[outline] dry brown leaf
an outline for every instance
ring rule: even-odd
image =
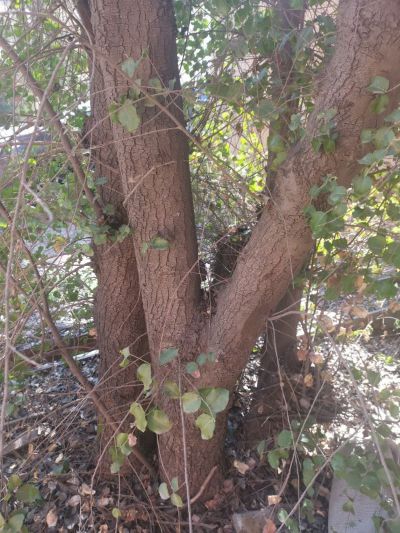
[[[99,529],[99,533],[108,533],[109,529],[107,524],[103,524],[101,525],[100,525]]]
[[[130,433],[129,435],[128,433],[128,444],[132,447],[136,446],[137,442],[137,438],[134,434]]]
[[[303,397],[299,400],[300,407],[301,406],[303,409],[308,410],[310,408],[311,404],[309,400],[307,398]]]
[[[54,509],[50,509],[52,510],[49,510],[46,516],[46,520],[47,526],[51,528],[56,526],[58,520],[58,516]]]
[[[223,483],[223,487],[222,489],[224,493],[229,493],[233,491],[234,487],[234,483],[232,479],[225,479]]]
[[[268,505],[276,505],[280,503],[282,499],[279,495],[268,495],[267,499]]]
[[[90,328],[88,332],[88,335],[91,337],[97,337],[97,332],[96,328]]]
[[[367,318],[369,314],[367,309],[363,308],[365,307],[357,306],[353,306],[349,311],[350,316],[363,319]]]
[[[324,361],[323,356],[321,353],[317,353],[311,352],[310,355],[310,361],[314,364],[319,365],[323,364]]]
[[[81,496],[77,494],[77,495],[72,496],[67,502],[67,505],[71,507],[74,507],[80,504],[81,500]]]
[[[307,349],[303,348],[300,348],[297,352],[297,357],[299,361],[306,361],[308,354],[309,353]]]
[[[329,316],[321,314],[318,318],[318,321],[322,329],[327,331],[330,332],[334,330],[336,328],[335,327],[332,320]]]
[[[241,462],[237,460],[234,460],[233,465],[242,475],[245,475],[246,473],[250,468],[246,463]]]
[[[309,388],[313,386],[314,382],[314,379],[312,374],[310,373],[304,377],[304,385]]]
[[[95,490],[94,490],[85,483],[83,483],[80,488],[80,493],[83,495],[91,495],[95,494]]]
[[[393,313],[396,313],[400,311],[400,303],[396,301],[392,301],[388,306],[388,310]]]
[[[328,371],[322,371],[321,373],[321,377],[324,381],[331,382],[333,381],[333,375]]]
[[[274,533],[278,530],[277,529],[274,523],[271,519],[267,519],[263,529],[263,533]]]
[[[100,507],[105,507],[112,504],[113,503],[113,499],[111,497],[103,496],[97,499],[97,506]]]

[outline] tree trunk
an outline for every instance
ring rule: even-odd
[[[113,124],[113,132],[129,221],[134,230],[134,242],[154,376],[159,384],[166,379],[182,380],[184,391],[193,387],[224,387],[232,391],[254,345],[272,311],[277,307],[311,250],[314,241],[303,209],[310,203],[309,189],[329,173],[337,175],[340,183],[349,186],[361,155],[360,132],[370,121],[370,105],[373,97],[366,89],[374,75],[382,75],[390,79],[392,88],[399,82],[400,3],[396,0],[381,3],[374,0],[347,0],[340,3],[340,9],[336,51],[321,80],[314,112],[307,126],[305,139],[289,152],[287,162],[278,170],[273,200],[268,203],[248,243],[239,258],[233,275],[219,294],[215,313],[210,319],[201,309],[199,295],[199,278],[191,272],[198,262],[187,156],[187,141],[182,130],[181,100],[175,92],[163,96],[154,107],[138,107],[142,126],[130,135],[118,124]],[[150,78],[158,78],[165,87],[178,79],[173,12],[170,0],[92,0],[92,21],[95,37],[95,51],[100,61],[106,89],[107,104],[122,102],[120,98],[128,95],[129,86],[151,87]],[[187,489],[192,495],[198,490],[211,469],[222,458],[226,413],[217,416],[217,433],[211,441],[203,441],[193,423],[193,416],[184,415],[186,434],[183,439],[179,406],[159,394],[155,400],[166,409],[174,425],[159,441],[161,469],[168,480],[176,475],[182,485],[186,471],[191,485]],[[337,125],[339,139],[334,154],[316,153],[311,146],[311,141],[319,132],[319,113],[335,107],[337,111]],[[195,381],[180,373],[181,365],[194,358],[200,351],[211,351],[217,355],[217,362],[202,366],[200,378]],[[178,347],[180,357],[169,365],[159,366],[160,351],[171,346]],[[126,58],[141,59],[132,81],[117,68]],[[162,251],[152,244],[157,236],[169,244]],[[390,98],[398,103],[398,91],[391,91]],[[155,100],[146,96],[149,105]]]
[[[94,255],[93,262],[98,284],[95,296],[95,304],[94,315],[100,356],[98,392],[103,402],[122,432],[130,432],[127,415],[130,405],[142,389],[136,378],[136,369],[143,362],[149,360],[149,354],[145,320],[140,291],[139,279],[132,235],[128,235],[122,242],[107,242],[101,245],[94,245]],[[114,214],[109,216],[106,222],[115,232],[123,224],[129,225],[127,213],[123,205],[123,195],[117,156],[110,119],[108,115],[103,76],[98,63],[94,60],[96,54],[90,54],[91,64],[91,119],[87,122],[84,143],[91,147],[91,157],[95,165],[94,180],[102,179],[101,184],[97,186],[97,193],[103,206],[112,206]],[[111,458],[107,450],[110,445],[114,445],[113,430],[100,421],[101,432],[100,449],[101,471],[102,475],[109,475]],[[81,0],[78,6],[81,18],[89,35],[93,36],[90,20],[89,6],[86,0]],[[130,352],[129,365],[124,368],[120,366],[122,359],[121,350],[128,347]],[[123,473],[127,474],[132,472],[126,462]]]

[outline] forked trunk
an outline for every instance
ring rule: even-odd
[[[100,62],[106,90],[107,107],[129,110],[129,117],[120,113],[118,119],[128,125],[130,133],[119,124],[113,124],[113,133],[129,222],[134,231],[134,241],[153,372],[159,386],[159,393],[154,400],[167,411],[173,423],[173,428],[159,439],[160,469],[166,479],[177,477],[183,489],[186,472],[191,496],[196,493],[214,465],[221,461],[226,415],[217,415],[217,434],[209,441],[202,440],[193,423],[193,415],[184,415],[186,434],[182,429],[179,402],[166,401],[161,385],[167,378],[179,382],[180,374],[184,391],[200,387],[223,387],[232,391],[256,340],[262,331],[268,318],[284,296],[294,277],[300,270],[312,248],[313,240],[304,209],[310,202],[309,189],[328,174],[337,175],[339,183],[349,186],[358,166],[356,162],[361,156],[360,133],[369,121],[372,96],[367,89],[372,77],[378,75],[387,76],[393,88],[399,85],[400,5],[397,0],[347,0],[341,2],[336,49],[320,86],[314,112],[307,125],[305,138],[289,152],[287,162],[278,169],[273,201],[268,203],[249,241],[239,259],[232,277],[219,294],[215,314],[211,317],[202,312],[199,295],[199,280],[196,274],[197,252],[188,163],[188,145],[184,130],[180,99],[172,0],[92,0],[92,21],[95,37],[95,52]],[[310,141],[319,133],[319,114],[333,108],[337,109],[338,142],[333,155],[313,151]],[[217,354],[217,362],[202,367],[200,379],[194,380],[181,371],[186,362],[195,358],[201,350]],[[177,347],[180,357],[167,365],[160,365],[160,352],[168,347]],[[388,93],[392,101],[398,101],[398,90]],[[140,126],[134,131],[135,111],[140,119]],[[138,62],[125,64],[125,75],[119,67],[128,59]]]

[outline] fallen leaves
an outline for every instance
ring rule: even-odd
[[[51,509],[52,510],[49,510],[46,516],[46,522],[48,527],[51,528],[56,526],[58,520],[58,516],[55,510]]]
[[[245,475],[250,468],[246,463],[241,462],[237,460],[234,460],[233,465],[239,472],[240,474]]]
[[[263,529],[263,533],[274,533],[278,530],[277,529],[274,523],[271,519],[267,519]]]

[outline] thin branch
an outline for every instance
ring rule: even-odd
[[[44,101],[43,107],[48,116],[50,117],[52,126],[60,137],[64,150],[69,160],[73,170],[83,189],[87,198],[94,210],[99,221],[103,222],[104,218],[103,209],[88,185],[86,179],[85,173],[79,160],[75,154],[73,146],[65,130],[65,128],[61,122],[48,99],[44,97],[44,92],[37,83],[30,71],[23,61],[14,50],[10,44],[0,34],[0,46],[8,55],[12,60],[16,69],[22,74],[34,95],[41,101]]]

